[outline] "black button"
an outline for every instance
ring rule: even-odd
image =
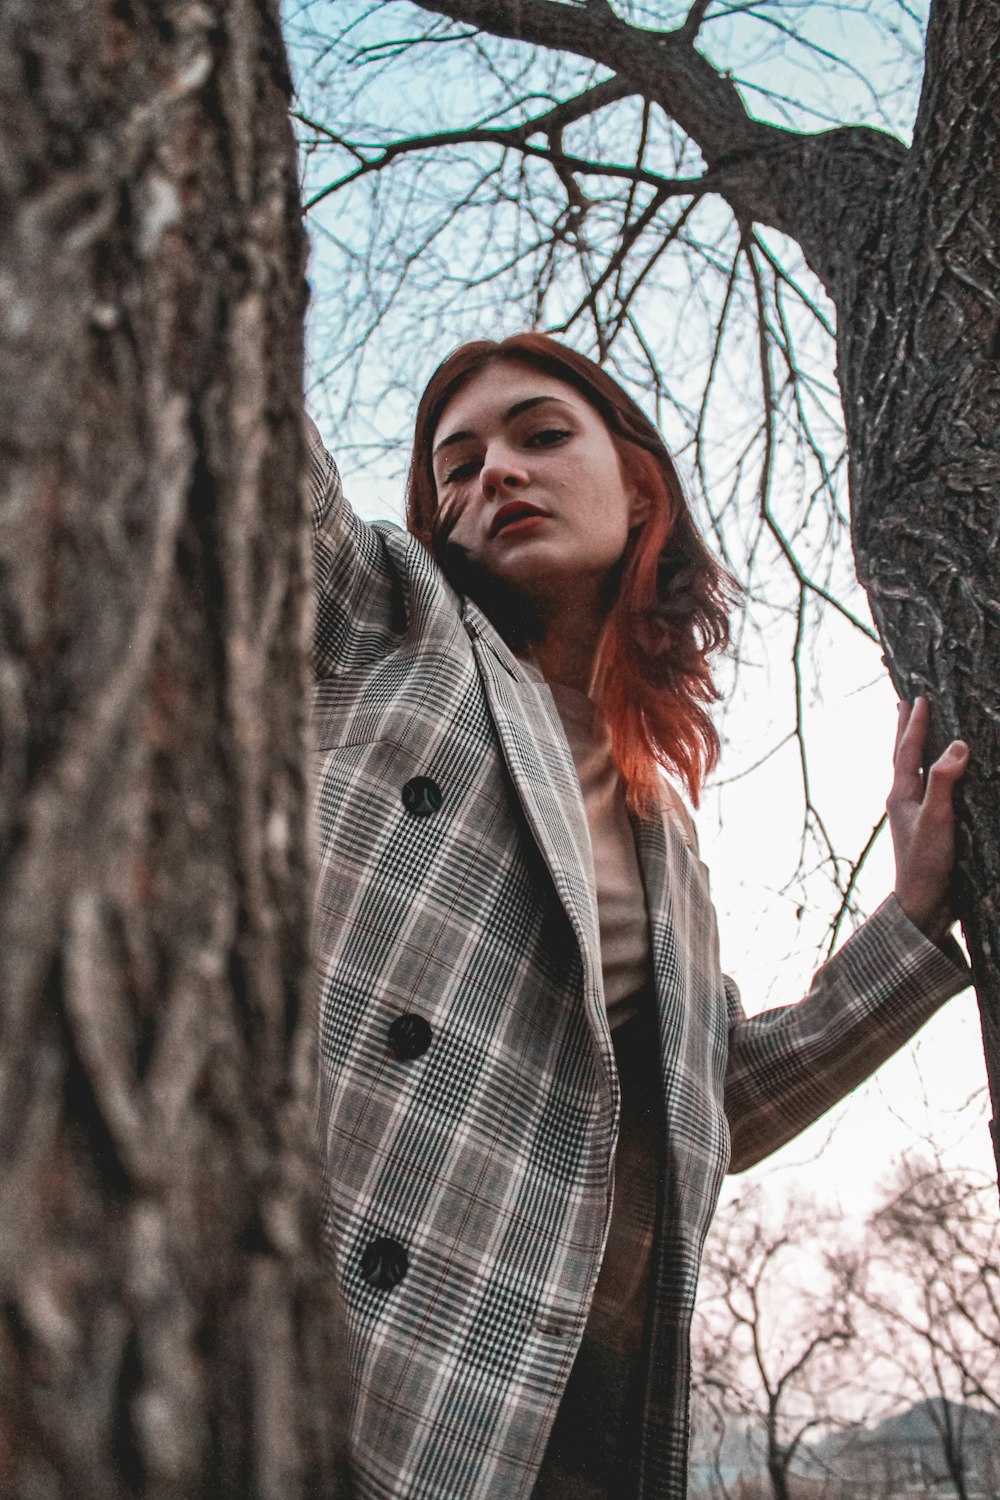
[[[361,1264],[362,1276],[366,1283],[378,1289],[386,1291],[392,1289],[402,1281],[408,1269],[408,1257],[404,1246],[391,1238],[381,1237],[368,1244],[362,1255]]]
[[[432,1029],[425,1018],[415,1013],[406,1013],[397,1017],[391,1024],[388,1031],[389,1044],[399,1060],[413,1060],[424,1054],[429,1048],[432,1038]]]
[[[430,778],[418,776],[407,781],[402,790],[402,800],[407,810],[415,816],[428,816],[437,812],[442,805],[443,795],[438,785]]]

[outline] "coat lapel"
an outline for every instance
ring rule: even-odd
[[[676,861],[675,840],[679,839],[666,816],[647,818],[631,815],[631,819],[639,862],[647,897],[654,990],[657,997],[664,1079],[669,1078],[676,1068],[681,1046],[681,1028],[677,1023],[684,1011],[684,978],[679,960],[674,908],[674,897],[678,887],[678,873],[673,867]]]
[[[728,1152],[728,1133],[722,1103],[728,1036],[725,997],[718,970],[718,936],[703,866],[681,831],[677,820],[666,807],[661,818],[634,821],[637,849],[647,891],[655,993],[657,1000],[661,1073],[666,1118],[670,1123],[664,1142],[664,1178],[671,1221],[671,1243],[680,1258],[668,1278],[684,1281],[693,1296],[700,1246],[716,1200]]]
[[[596,895],[591,875],[590,838],[577,775],[560,721],[548,689],[512,653],[482,611],[467,598],[462,604],[463,622],[469,636],[504,759],[527,822],[579,941],[589,979],[603,1002]]]

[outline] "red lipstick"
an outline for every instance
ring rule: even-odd
[[[488,533],[490,539],[494,538],[500,531],[519,522],[532,519],[543,518],[546,514],[543,510],[524,501],[509,501],[498,508],[493,516]]]

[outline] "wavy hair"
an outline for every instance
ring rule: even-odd
[[[672,460],[658,430],[617,382],[585,356],[541,333],[527,332],[498,341],[482,340],[461,345],[436,369],[419,402],[407,489],[407,526],[435,555],[452,583],[482,606],[515,648],[530,639],[530,625],[518,611],[510,612],[499,586],[480,571],[473,573],[448,541],[448,528],[441,524],[432,463],[433,440],[443,409],[462,386],[485,368],[503,361],[529,366],[576,389],[601,416],[614,444],[625,475],[649,503],[646,518],[632,529],[614,582],[618,585],[598,646],[593,690],[598,712],[609,733],[612,758],[622,778],[629,808],[643,816],[656,807],[660,769],[680,780],[697,806],[702,782],[717,760],[720,741],[707,707],[718,698],[708,658],[729,641],[729,613],[740,591],[709,551],[697,529]]]

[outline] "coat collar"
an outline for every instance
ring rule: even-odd
[[[575,767],[551,694],[535,672],[514,654],[479,607],[467,598],[461,600],[462,623],[471,641],[505,762],[529,827],[575,931],[603,1010],[600,944],[596,895],[589,868],[581,865],[578,850],[590,848],[589,830]],[[665,1066],[676,1060],[683,1028],[670,1022],[684,1006],[684,979],[678,957],[678,918],[683,926],[685,913],[676,911],[676,896],[691,889],[693,853],[670,810],[671,792],[665,787],[664,813],[659,817],[631,819],[647,898],[654,982],[661,1018],[661,1035]]]
[[[589,862],[580,858],[579,851],[590,848],[590,836],[577,775],[562,726],[546,683],[514,655],[482,610],[469,599],[462,599],[462,622],[471,642],[505,763],[529,828],[545,862],[578,939],[590,983],[588,987],[600,995],[600,943],[595,891]]]

